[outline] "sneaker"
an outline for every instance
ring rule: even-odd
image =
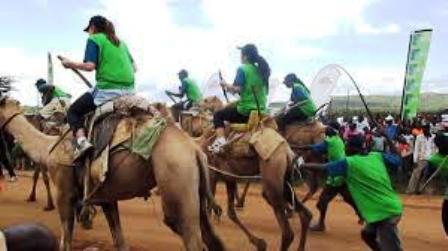
[[[13,183],[17,181],[17,177],[16,176],[12,176],[8,178],[7,181],[11,183]]]
[[[227,143],[226,139],[223,137],[218,137],[220,138],[216,138],[214,142],[208,148],[209,151],[216,154],[221,152],[222,151],[222,147]]]
[[[87,139],[83,139],[76,143],[76,145],[74,153],[74,159],[77,160],[83,157],[87,152],[93,148],[93,146]]]

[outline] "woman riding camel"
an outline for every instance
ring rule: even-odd
[[[280,131],[285,131],[287,125],[295,122],[306,121],[314,116],[316,112],[316,107],[313,101],[310,96],[310,92],[306,86],[303,83],[294,73],[289,73],[285,78],[283,83],[285,84],[287,88],[292,88],[291,96],[290,101],[284,111],[280,115],[276,117],[276,121]]]
[[[209,148],[209,150],[215,153],[220,152],[222,146],[226,144],[224,129],[225,125],[224,124],[225,121],[232,123],[247,123],[251,111],[259,111],[264,114],[267,114],[268,81],[271,73],[270,67],[265,59],[259,55],[257,47],[252,44],[248,44],[241,48],[241,57],[242,65],[238,68],[236,77],[233,84],[221,83],[222,88],[231,93],[238,93],[240,96],[240,100],[234,105],[227,106],[223,109],[218,111],[214,114],[213,121],[217,136],[214,142]]]
[[[134,78],[135,66],[131,55],[125,43],[116,36],[113,24],[108,20],[101,16],[95,16],[90,19],[88,26],[83,30],[89,33],[85,54],[84,62],[74,62],[64,58],[62,60],[63,67],[87,71],[91,71],[96,70],[96,83],[95,87],[78,98],[69,108],[67,116],[68,122],[76,138],[75,160],[83,156],[82,155],[92,148],[92,144],[87,140],[84,125],[84,116],[106,102],[124,95],[130,95],[134,93]]]

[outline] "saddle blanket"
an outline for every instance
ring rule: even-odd
[[[102,183],[105,181],[109,166],[109,156],[116,150],[125,149],[142,157],[143,159],[148,160],[151,156],[152,150],[158,140],[160,135],[166,127],[167,125],[165,118],[156,116],[156,117],[144,119],[140,121],[135,118],[126,118],[120,121],[114,132],[113,136],[110,142],[92,162],[91,165],[91,178],[94,183]]]
[[[261,158],[265,161],[269,159],[274,152],[281,144],[286,143],[285,139],[281,136],[278,132],[271,128],[264,128],[257,131],[251,137],[249,142],[253,147]]]

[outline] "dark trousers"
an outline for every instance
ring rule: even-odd
[[[309,118],[302,113],[294,109],[293,109],[285,113],[283,113],[277,116],[276,117],[275,119],[277,124],[280,131],[284,131],[286,130],[286,126],[294,122],[304,121]]]
[[[0,143],[0,172],[0,177],[4,176],[3,175],[3,167],[7,170],[10,177],[15,177],[16,175],[14,171],[14,169],[12,161],[10,154],[11,154],[10,150],[11,150],[13,146],[11,142],[15,141],[14,140],[12,136],[3,134],[0,138],[1,142]]]
[[[67,114],[67,120],[74,134],[78,130],[82,128],[84,128],[84,116],[88,113],[94,111],[96,108],[93,97],[91,93],[85,93],[74,102],[69,108]]]
[[[193,104],[190,100],[186,100],[186,101],[179,102],[175,104],[171,107],[171,111],[176,122],[179,122],[180,118],[180,115],[181,111],[190,109],[193,105]]]
[[[245,123],[249,120],[249,116],[243,115],[238,112],[236,106],[228,106],[223,109],[216,112],[215,113],[213,117],[213,121],[215,129],[216,128],[224,128],[225,124],[223,123],[226,121],[232,123]]]
[[[443,202],[442,207],[442,214],[441,212],[443,226],[446,234],[448,237],[448,201],[446,198]]]
[[[402,251],[401,243],[398,232],[397,224],[401,216],[395,216],[382,221],[368,224],[364,227],[361,233],[362,238],[367,245],[374,251]]]
[[[352,207],[355,211],[359,218],[361,218],[361,217],[352,197],[350,192],[346,184],[343,184],[343,185],[335,187],[331,186],[325,186],[322,191],[319,197],[316,207],[325,215],[326,212],[329,204],[338,194],[342,196],[343,200]]]

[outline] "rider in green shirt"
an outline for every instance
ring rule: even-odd
[[[40,108],[39,115],[46,119],[50,119],[55,113],[59,112],[65,115],[70,103],[71,95],[65,92],[57,86],[49,84],[43,79],[38,79],[35,84],[37,89],[41,95],[41,101],[43,106],[41,110]]]
[[[325,164],[304,164],[303,167],[312,170],[317,170],[326,171],[329,176],[344,176],[350,192],[361,215],[366,224],[361,234],[364,241],[372,250],[402,250],[397,225],[401,217],[403,206],[398,194],[393,189],[387,168],[396,170],[400,164],[400,159],[397,151],[393,143],[388,138],[388,143],[392,153],[380,153],[376,152],[366,153],[364,150],[364,143],[361,136],[355,136],[349,140],[348,145],[351,152],[347,152],[350,156],[342,160],[332,162]]]
[[[288,104],[280,115],[276,116],[276,121],[280,131],[284,131],[287,125],[296,122],[306,121],[314,117],[316,111],[316,107],[310,95],[310,91],[308,89],[298,77],[294,73],[290,73],[285,77],[284,82],[285,86],[292,89],[290,100]]]
[[[200,102],[202,98],[202,94],[196,81],[190,78],[188,72],[183,69],[178,74],[179,80],[181,81],[181,85],[179,88],[180,92],[176,93],[169,91],[165,91],[167,95],[182,98],[185,96],[187,97],[187,101],[182,101],[177,103],[172,106],[172,111],[173,115],[177,122],[179,121],[180,112],[183,110],[188,110],[194,105]]]
[[[247,123],[251,111],[259,111],[263,114],[267,114],[267,102],[269,79],[271,72],[269,65],[265,59],[259,55],[257,47],[252,44],[248,44],[241,48],[241,58],[242,64],[238,69],[236,77],[233,86],[223,82],[221,84],[223,89],[231,93],[238,93],[240,97],[236,104],[230,105],[221,110],[217,111],[214,115],[213,121],[217,136],[214,142],[209,148],[209,150],[215,153],[220,152],[222,146],[226,144],[226,141],[224,131],[224,122],[226,121],[232,123]]]
[[[65,58],[62,59],[63,67],[85,71],[96,71],[95,74],[96,83],[95,87],[78,98],[70,107],[67,115],[67,119],[76,139],[75,159],[79,159],[89,150],[93,148],[92,144],[86,139],[86,132],[84,128],[84,116],[98,107],[107,102],[125,95],[130,95],[134,94],[134,80],[135,65],[132,57],[125,42],[116,36],[114,25],[104,17],[100,16],[95,16],[90,19],[88,26],[83,30],[89,34],[87,42],[85,57],[84,62],[74,62]]]

